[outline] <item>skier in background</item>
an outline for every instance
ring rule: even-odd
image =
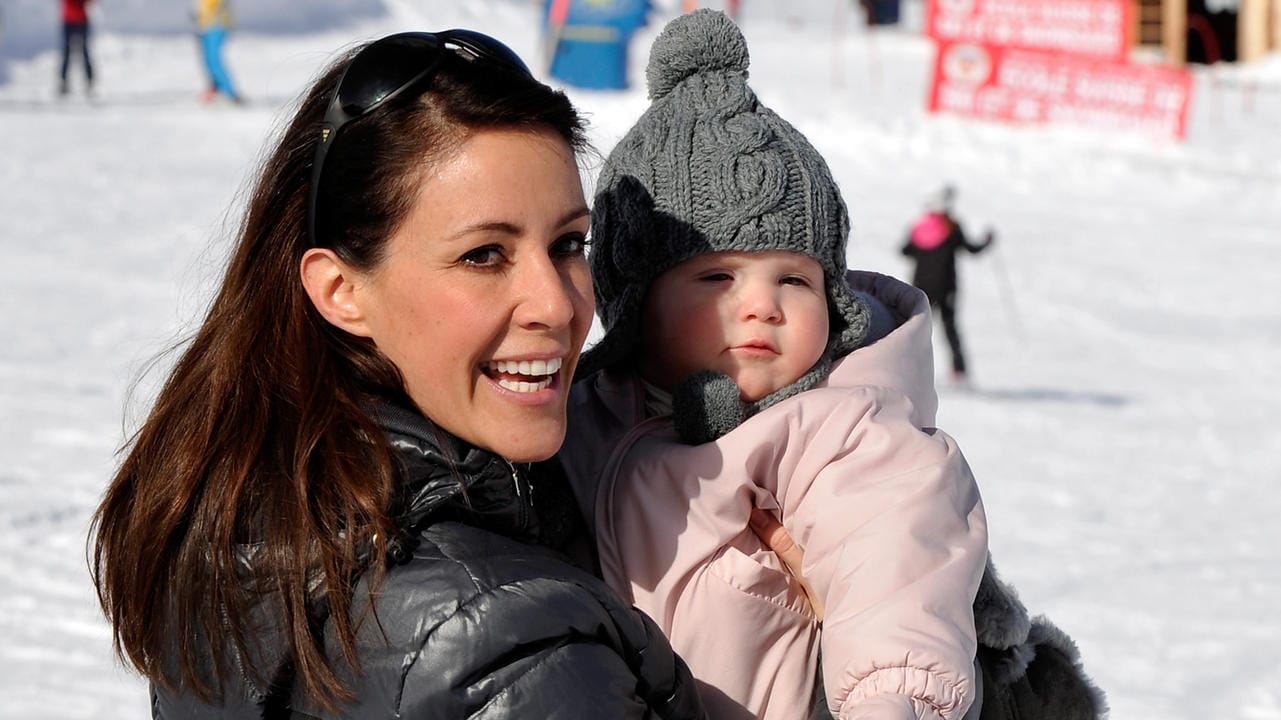
[[[74,47],[79,50],[85,76],[85,95],[91,95],[93,86],[93,71],[89,47],[89,19],[87,10],[88,0],[62,0],[62,57],[60,69],[60,80],[58,91],[60,96],[66,96],[69,91],[69,67]]]
[[[227,0],[197,0],[195,16],[202,54],[209,81],[209,85],[203,95],[204,102],[212,102],[220,94],[237,104],[242,103],[242,97],[237,91],[222,58],[222,50],[232,23],[231,11]]]
[[[954,381],[964,383],[967,378],[967,366],[956,318],[958,289],[956,262],[956,253],[961,250],[976,254],[990,247],[995,239],[994,230],[987,229],[981,242],[972,242],[953,213],[956,189],[946,184],[937,196],[927,203],[926,211],[914,224],[902,249],[903,254],[914,259],[915,265],[912,284],[925,292],[934,311],[941,319],[951,354],[951,374]]]

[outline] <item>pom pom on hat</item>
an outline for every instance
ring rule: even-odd
[[[729,17],[722,13],[707,9],[700,9],[672,20],[663,30],[654,42],[646,72],[649,98],[653,100],[665,96],[681,82],[692,75],[720,71],[732,71],[746,74],[749,63],[749,55],[745,39],[740,30]]]

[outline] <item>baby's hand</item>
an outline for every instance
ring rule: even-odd
[[[804,577],[801,571],[803,556],[803,549],[795,543],[784,527],[771,512],[754,507],[749,520],[749,525],[762,542],[776,554],[788,570],[800,584],[808,599],[819,621],[823,620],[823,608],[821,602]]]

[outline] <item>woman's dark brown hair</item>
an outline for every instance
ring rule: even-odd
[[[245,671],[258,683],[280,682],[257,664],[265,654],[284,657],[303,693],[331,709],[350,697],[343,676],[360,670],[355,638],[361,617],[351,617],[353,587],[358,578],[377,588],[389,542],[396,538],[397,476],[380,431],[362,408],[373,397],[404,397],[401,375],[370,342],[329,326],[311,305],[299,278],[299,260],[312,242],[306,230],[307,195],[321,119],[337,78],[356,52],[339,59],[314,82],[260,169],[226,273],[204,321],[185,346],[144,422],[125,447],[125,455],[95,516],[90,560],[100,602],[112,625],[117,652],[156,684],[187,688],[205,700],[218,700],[230,674]],[[318,204],[318,242],[363,271],[378,266],[388,238],[413,204],[424,168],[446,157],[471,133],[486,128],[551,128],[577,151],[584,147],[582,122],[565,96],[530,77],[449,55],[423,95],[387,104],[345,127],[328,156]],[[329,657],[318,628],[320,608],[326,609],[341,657]]]

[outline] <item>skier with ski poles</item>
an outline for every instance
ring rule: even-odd
[[[994,230],[987,228],[981,241],[976,242],[970,239],[953,213],[956,191],[952,185],[947,185],[927,203],[926,211],[913,225],[900,252],[916,261],[911,283],[926,294],[935,313],[941,320],[951,354],[951,376],[956,383],[965,383],[967,379],[967,365],[956,317],[958,296],[956,256],[959,251],[977,254],[991,247],[995,239]]]

